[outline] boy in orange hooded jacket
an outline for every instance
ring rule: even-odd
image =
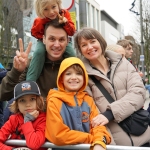
[[[88,81],[88,76],[85,69],[84,65],[81,60],[75,57],[71,57],[64,60],[61,64],[58,75],[57,79],[57,83],[58,89],[50,89],[47,99],[47,108],[46,123],[46,127],[45,134],[47,139],[53,143],[60,146],[64,145],[68,145],[86,143],[91,144],[91,148],[102,150],[106,149],[106,144],[109,144],[111,142],[111,138],[105,126],[98,126],[93,128],[90,123],[93,118],[99,114],[98,110],[95,105],[93,99],[83,90],[86,88]]]

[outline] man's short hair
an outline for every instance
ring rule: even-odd
[[[44,36],[46,36],[46,31],[49,26],[51,26],[58,29],[62,29],[66,32],[67,36],[68,36],[68,35],[64,28],[63,27],[64,25],[59,23],[59,20],[58,19],[54,19],[54,20],[49,21],[51,22],[46,23],[44,30]]]
[[[122,40],[117,40],[119,41],[115,44],[121,45],[124,49],[125,48],[130,45],[133,46],[133,44],[130,40],[124,39],[120,39]]]

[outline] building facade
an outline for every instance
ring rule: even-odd
[[[118,40],[123,39],[124,37],[124,30],[123,26],[115,21],[106,11],[102,10],[101,11],[101,33],[109,45],[110,44],[116,44]]]
[[[97,29],[99,32],[101,28],[101,22],[100,9],[100,5],[94,0],[79,0],[79,14],[80,18],[79,16],[80,24],[79,22],[80,26],[79,29],[83,27],[91,27]]]

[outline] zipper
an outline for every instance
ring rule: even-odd
[[[76,93],[74,97],[76,104],[76,106],[79,106],[76,96],[78,94]]]
[[[53,69],[55,64],[56,63],[52,62],[52,71]]]
[[[120,63],[122,59],[123,58],[121,58],[117,65],[116,65],[112,79],[112,86],[114,90],[115,98],[117,101],[116,90],[114,86],[113,80],[116,69]]]

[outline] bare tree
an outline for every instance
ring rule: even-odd
[[[142,2],[143,8],[142,14],[143,18],[143,29],[144,45],[144,51],[145,61],[144,61],[147,74],[148,79],[150,79],[150,73],[149,75],[150,71],[150,10],[149,12],[150,8],[150,2],[147,0],[143,0],[143,4]],[[150,84],[150,81],[149,82]]]
[[[137,0],[134,10],[138,15],[135,15],[135,19],[136,21],[134,30],[134,34],[138,43],[141,43],[142,39],[141,41],[141,25],[142,27],[143,38],[144,46],[144,59],[145,57],[144,61],[145,69],[147,78],[149,79],[149,84],[150,82],[150,73],[149,75],[150,71],[150,10],[149,12],[150,8],[150,1],[148,0],[142,0],[142,14],[141,12],[142,17],[142,21],[141,23],[140,16],[140,8],[139,10],[140,6],[140,0]],[[141,53],[141,47],[139,47],[140,49],[140,55]]]
[[[18,39],[19,37],[23,39],[23,15],[22,11],[20,11],[19,5],[17,1],[15,0],[4,0],[0,1],[0,19],[0,27],[1,25],[0,32],[0,61],[7,69],[10,63],[12,63],[12,59],[15,54],[16,49],[18,49]]]

